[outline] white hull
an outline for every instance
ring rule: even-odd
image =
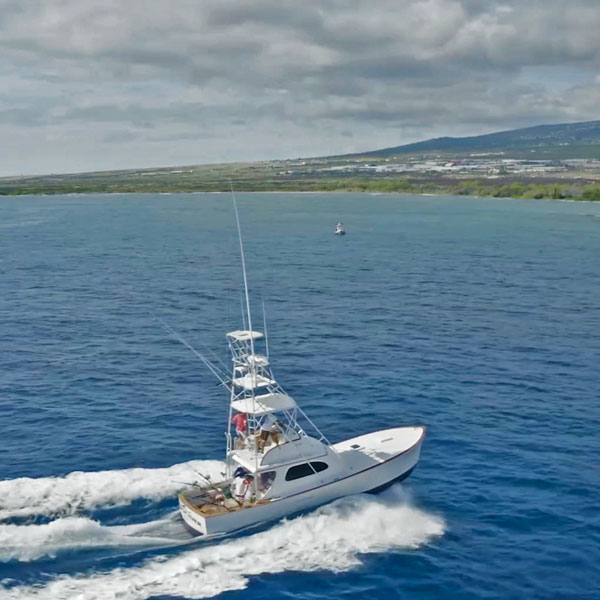
[[[179,499],[181,515],[186,525],[197,535],[206,534],[228,533],[254,525],[279,519],[332,501],[345,496],[367,492],[376,492],[408,476],[417,464],[425,431],[424,428],[409,428],[421,430],[416,443],[396,454],[367,466],[358,462],[348,464],[348,472],[327,483],[314,481],[314,487],[283,497],[275,498],[268,502],[214,516],[206,517],[199,513],[186,499],[185,494],[181,494]],[[344,442],[338,445],[345,450],[355,441],[362,441],[387,432],[376,432],[372,434]],[[403,431],[400,429],[388,430],[388,432]]]

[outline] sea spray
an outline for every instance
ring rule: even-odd
[[[174,495],[185,486],[181,482],[191,482],[198,479],[197,470],[217,479],[225,465],[219,461],[191,461],[166,468],[150,469],[138,468],[92,472],[73,472],[63,477],[22,478],[0,481],[0,520],[6,520],[14,517],[72,515],[99,507],[105,507],[125,505],[141,498],[152,500],[157,500]]]
[[[309,571],[326,569],[337,572],[347,570],[359,564],[361,554],[400,549],[415,548],[444,533],[444,523],[442,519],[403,502],[368,496],[346,498],[295,519],[285,520],[266,530],[249,536],[236,538],[212,546],[186,551],[174,557],[161,556],[150,560],[140,566],[116,569],[103,573],[96,573],[86,576],[59,576],[42,587],[24,586],[0,589],[0,600],[45,599],[60,600],[81,597],[87,600],[100,600],[117,597],[123,600],[143,600],[153,596],[168,595],[196,598],[208,598],[226,591],[246,588],[249,576],[290,570]]]
[[[0,524],[0,562],[17,561],[26,562],[45,557],[54,557],[60,551],[97,547],[123,547],[132,546],[153,548],[181,544],[186,538],[186,531],[182,524],[169,517],[155,521],[140,524],[120,526],[105,526],[94,520],[84,517],[71,516],[55,520],[45,524],[25,525]]]

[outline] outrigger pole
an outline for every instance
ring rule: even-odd
[[[197,350],[184,338],[160,318],[153,314],[154,319],[158,321],[161,325],[167,331],[176,339],[184,345],[197,356],[226,389],[231,390],[232,388],[226,378],[221,373],[216,366]]]

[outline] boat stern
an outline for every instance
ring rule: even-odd
[[[178,495],[180,513],[184,523],[190,532],[197,536],[207,534],[207,527],[206,518],[197,511],[188,499],[184,492]]]

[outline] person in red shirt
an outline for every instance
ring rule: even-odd
[[[247,435],[247,429],[248,423],[246,414],[241,412],[236,414],[232,417],[231,422],[236,426],[236,433],[243,446]]]

